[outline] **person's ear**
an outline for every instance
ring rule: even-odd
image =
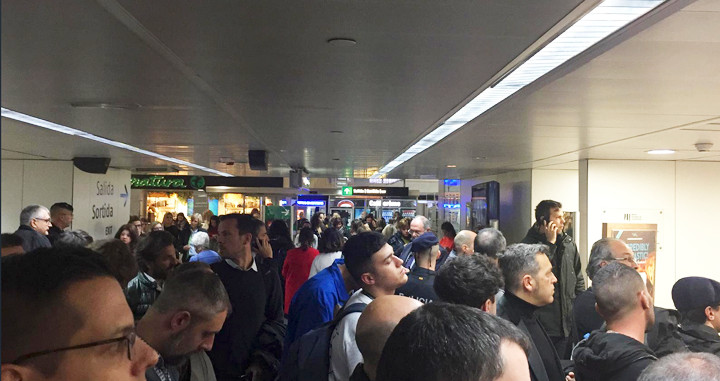
[[[13,364],[2,364],[0,368],[0,378],[4,381],[8,380],[9,381],[17,381],[26,380],[30,377],[25,375],[27,369],[21,366]]]
[[[170,327],[172,332],[178,332],[182,331],[187,328],[190,324],[191,320],[191,316],[190,312],[186,311],[178,311],[171,316],[170,323]]]
[[[649,296],[645,290],[644,290],[639,293],[640,303],[643,310],[648,310],[653,308],[653,306]]]
[[[375,283],[375,280],[373,275],[371,273],[367,272],[361,275],[361,280],[363,284],[372,285],[376,284]],[[361,286],[362,288],[362,284],[358,286]]]
[[[522,284],[522,289],[529,293],[533,292],[535,287],[535,283],[533,278],[530,274],[525,274],[521,280]]]
[[[493,302],[489,297],[482,305],[480,309],[485,312],[490,312],[493,304]]]
[[[252,233],[246,233],[242,235],[241,241],[242,245],[251,244],[252,242],[253,237]]]
[[[719,318],[717,313],[712,307],[708,306],[706,306],[704,313],[705,311],[706,320],[710,321],[714,321],[717,318]]]

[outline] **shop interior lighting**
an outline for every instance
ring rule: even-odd
[[[90,133],[65,126],[24,114],[4,108],[0,108],[1,112],[1,116],[39,127],[69,135],[81,137],[105,144],[157,158],[158,159],[194,168],[207,172],[227,177],[234,177],[234,175],[175,158],[166,156],[158,153],[146,150],[124,143],[101,137]]]
[[[666,0],[605,0],[526,61],[517,67],[493,86],[487,88],[440,125],[371,176],[371,178],[378,178],[388,173],[411,158],[429,148],[487,111],[521,89],[630,23],[647,13]]]

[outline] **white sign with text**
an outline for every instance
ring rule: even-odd
[[[73,229],[79,229],[84,230],[96,240],[113,238],[119,228],[128,222],[130,211],[130,171],[109,168],[106,174],[93,174],[74,168],[73,191],[73,202],[74,212]]]

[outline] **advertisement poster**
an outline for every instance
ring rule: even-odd
[[[655,274],[657,238],[657,224],[610,223],[603,223],[603,236],[619,239],[626,243],[632,249],[634,253],[635,260],[639,267],[638,270],[647,282],[648,289],[654,298]]]

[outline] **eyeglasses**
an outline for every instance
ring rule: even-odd
[[[133,331],[121,337],[93,342],[67,347],[49,350],[45,350],[22,355],[10,363],[17,365],[21,362],[25,361],[29,359],[49,354],[71,350],[87,348],[119,342],[126,341],[127,343],[127,355],[129,360],[132,360],[132,349],[135,343],[137,336],[135,332]]]
[[[629,263],[635,264],[637,263],[633,257],[619,257],[617,258],[613,258],[614,260],[619,261],[625,261]]]
[[[34,218],[32,219],[37,220],[44,221],[46,223],[50,223],[51,219],[50,218],[46,219],[38,218]]]

